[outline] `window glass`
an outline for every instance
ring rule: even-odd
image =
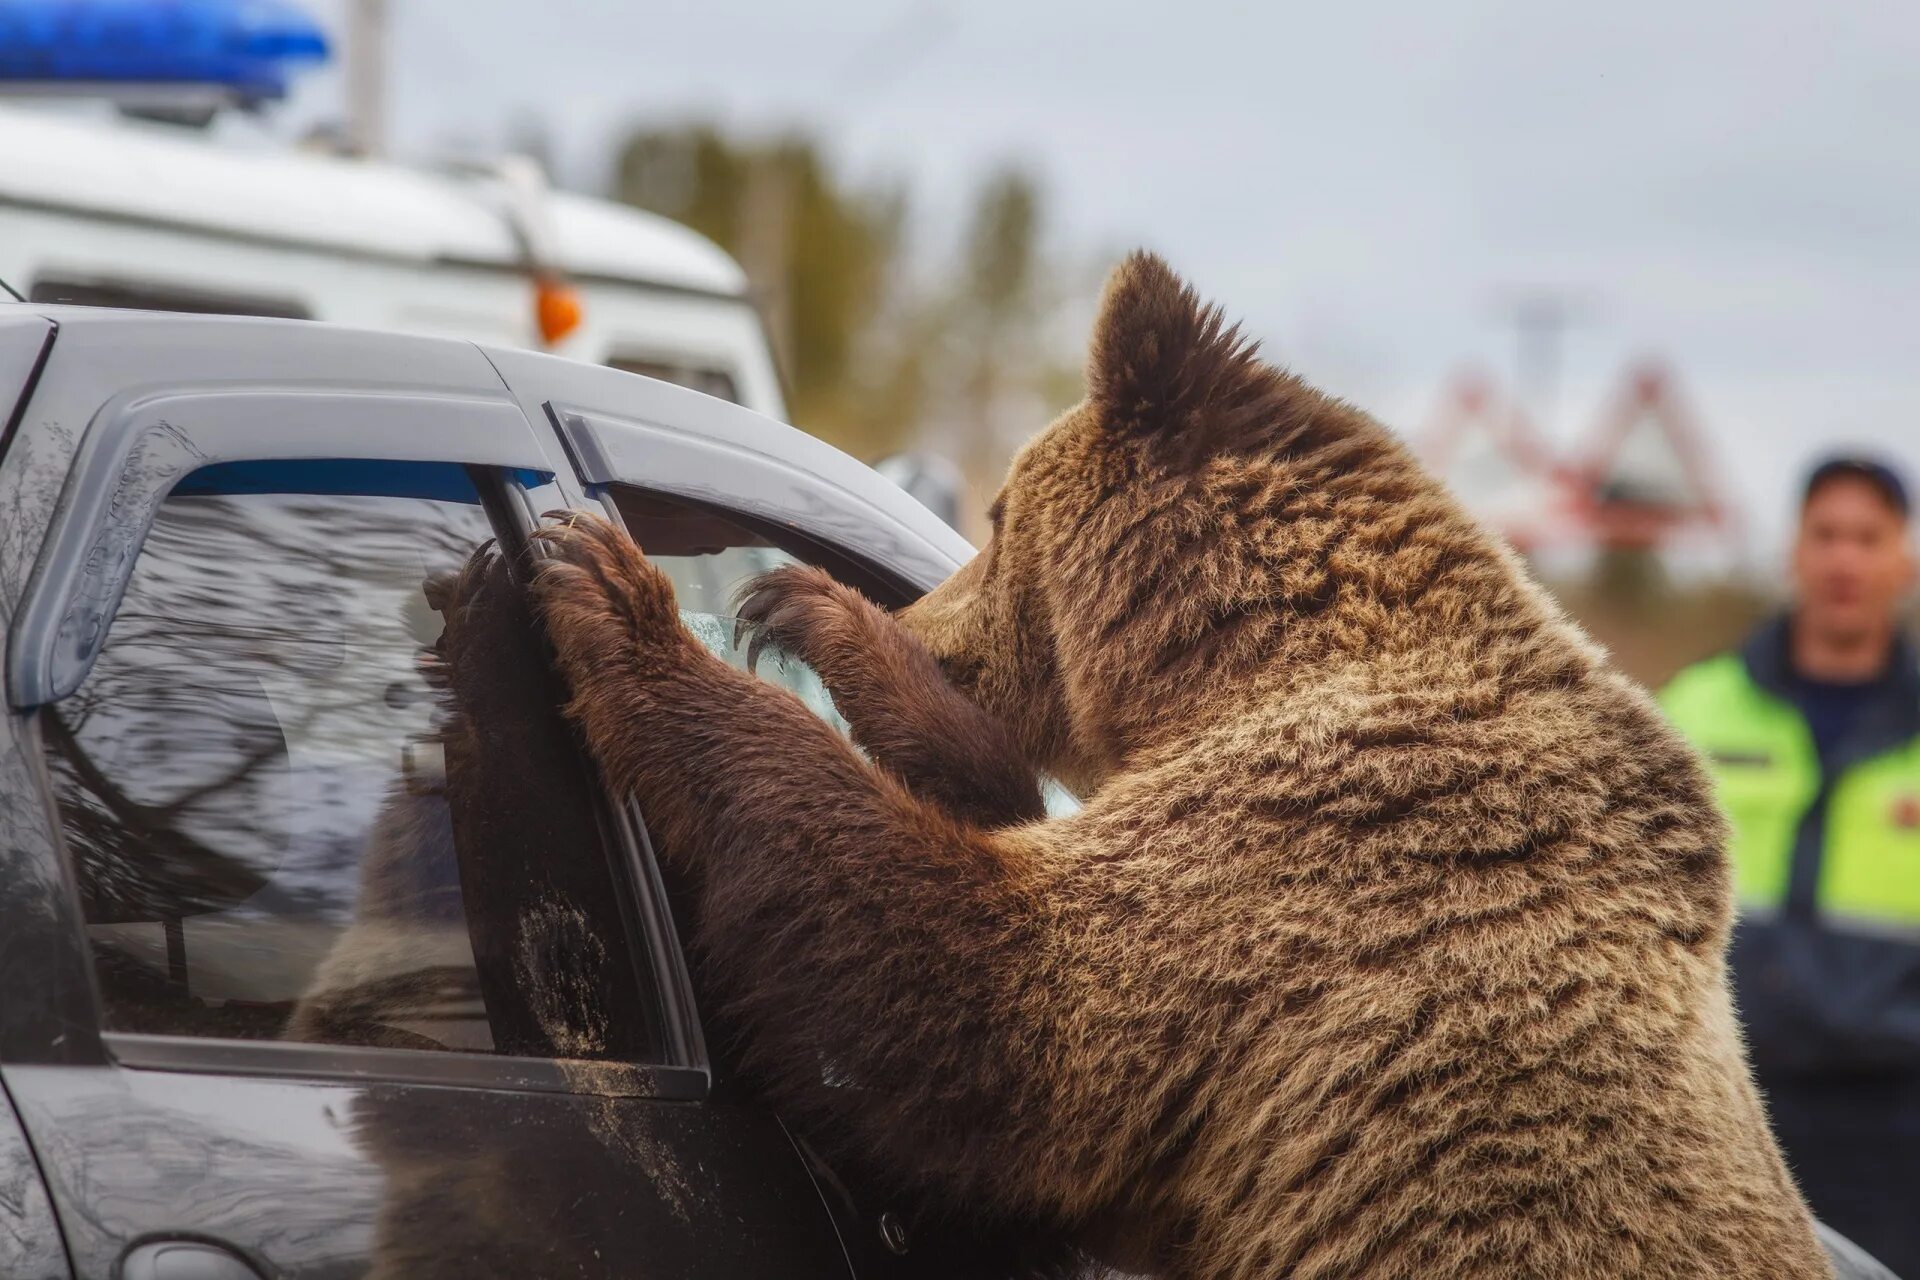
[[[636,355],[616,355],[605,361],[609,367],[685,387],[719,399],[737,403],[739,399],[736,383],[732,374],[724,370],[686,361]]]
[[[1042,800],[1046,813],[1052,817],[1067,817],[1079,812],[1084,807],[1082,801],[1058,781],[1044,774],[1040,779]]]
[[[155,282],[57,276],[41,276],[30,285],[30,301],[41,303],[198,314],[239,315],[308,319],[312,314],[304,304],[290,298],[217,291]]]
[[[574,1058],[652,1059],[657,1025],[613,850],[600,830],[591,781],[557,712],[557,692],[524,600],[503,570],[460,578],[471,551],[495,535],[475,489],[491,477],[447,465],[306,462],[216,465],[193,474],[163,502],[98,661],[79,691],[44,714],[50,765],[86,917],[109,1030]]]

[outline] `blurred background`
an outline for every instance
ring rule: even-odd
[[[1648,683],[1738,639],[1776,600],[1802,470],[1816,453],[1858,446],[1920,468],[1920,163],[1907,135],[1920,112],[1920,16],[1891,5],[1394,3],[1268,7],[895,2],[594,4],[579,0],[307,0],[295,6],[93,4],[93,24],[49,17],[53,1],[1,0],[0,278],[40,298],[269,311],[521,341],[674,379],[775,412],[901,478],[970,534],[1016,445],[1076,398],[1085,333],[1105,268],[1135,244],[1159,250],[1287,364],[1401,431],[1483,516],[1516,542],[1575,614]],[[254,22],[237,71],[160,67],[193,23]],[[623,347],[609,316],[712,340]],[[351,262],[355,304],[328,302],[329,254]],[[746,338],[705,302],[738,295],[758,320]],[[633,209],[691,228],[732,258],[718,258]]]

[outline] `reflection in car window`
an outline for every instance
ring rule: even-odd
[[[578,1058],[653,1058],[656,1021],[625,932],[614,873],[594,815],[591,784],[567,736],[526,604],[503,570],[461,578],[468,555],[494,535],[470,473],[452,465],[320,463],[214,465],[192,475],[162,504],[101,654],[81,688],[42,719],[110,1030]]]
[[[727,371],[696,363],[672,359],[618,354],[605,361],[609,367],[682,386],[722,400],[739,403],[739,396],[734,377]]]
[[[1048,815],[1052,817],[1067,817],[1079,812],[1083,807],[1083,802],[1058,781],[1050,777],[1042,776],[1040,781],[1042,802]]]
[[[294,319],[310,319],[311,311],[296,299],[111,278],[41,275],[30,286],[30,301],[41,303],[198,314],[261,316]]]
[[[811,667],[786,654],[762,651],[754,669],[759,677],[792,691],[815,714],[849,737],[850,728],[836,707],[824,683]],[[746,669],[747,636],[739,636],[736,641],[737,619],[731,615],[702,613],[681,609],[682,622],[708,650],[732,665]]]

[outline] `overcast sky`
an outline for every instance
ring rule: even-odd
[[[1800,464],[1825,443],[1873,444],[1920,470],[1920,5],[1780,0],[1733,3],[1321,3],[1291,6],[882,0],[616,4],[568,0],[393,0],[393,135],[400,154],[426,155],[454,140],[491,144],[529,112],[546,118],[570,182],[602,184],[612,141],[628,123],[698,116],[756,130],[799,120],[824,134],[850,172],[906,174],[932,216],[950,218],[971,177],[998,158],[1021,157],[1045,176],[1063,243],[1089,258],[1140,243],[1157,248],[1304,373],[1410,431],[1432,414],[1448,371],[1469,360],[1511,374],[1514,342],[1499,305],[1516,290],[1552,289],[1577,302],[1553,433],[1565,439],[1585,429],[1628,357],[1656,351],[1673,363],[1756,527],[1772,540]],[[325,72],[304,85],[291,117],[331,111],[339,85]]]

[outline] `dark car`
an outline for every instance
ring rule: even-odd
[[[911,1225],[824,1165],[729,1073],[677,940],[685,917],[636,808],[607,793],[562,717],[549,651],[521,591],[540,512],[590,509],[619,519],[674,580],[687,624],[718,653],[739,660],[728,601],[751,573],[803,559],[897,605],[945,578],[972,548],[893,484],[805,435],[723,402],[629,374],[518,352],[285,321],[124,313],[0,304],[0,622],[8,712],[0,722],[0,1271],[5,1280],[318,1280],[323,1277],[626,1277],[727,1280],[889,1276],[920,1269]],[[832,702],[806,667],[764,659],[760,667],[831,719]],[[1842,1276],[1886,1275],[1844,1241],[1828,1238]],[[461,571],[489,540],[505,552],[487,574]]]
[[[122,313],[0,304],[0,606],[9,708],[0,739],[0,1275],[12,1280],[392,1276],[804,1278],[885,1274],[913,1244],[886,1206],[863,1204],[731,1080],[708,1046],[644,816],[605,792],[557,709],[562,696],[523,598],[476,604],[458,571],[481,543],[520,551],[543,511],[583,508],[619,518],[675,578],[689,625],[731,657],[730,592],[750,573],[798,558],[825,566],[883,600],[902,601],[944,578],[971,549],[894,485],[804,434],[667,383],[536,355],[290,322]],[[832,704],[804,667],[760,663],[829,716]]]

